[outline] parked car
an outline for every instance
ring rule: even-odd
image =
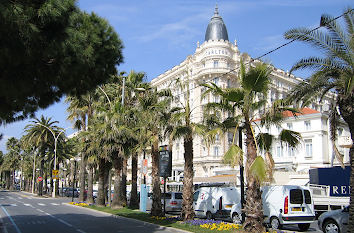
[[[278,186],[266,186],[262,188],[262,199],[263,209],[265,217],[265,223],[270,225],[274,229],[280,229],[282,225],[293,224],[297,224],[301,232],[309,229],[311,223],[315,221],[315,215],[314,206],[310,190],[306,186],[286,185]]]
[[[329,211],[322,214],[320,216],[318,220],[318,225],[321,230],[326,233],[333,232],[343,233],[347,232],[347,226],[349,222],[349,206],[348,206],[343,209]]]
[[[183,197],[181,192],[167,192],[165,196],[166,205],[165,209],[167,213],[174,212],[180,212],[182,209],[182,203]],[[148,197],[147,201],[146,210],[150,211],[152,206],[152,193],[148,193]],[[164,203],[164,193],[162,193],[161,196],[161,200],[162,206]]]
[[[71,196],[78,197],[79,197],[79,193],[77,189],[75,187],[73,192],[73,188],[67,188],[64,193],[64,196],[69,197],[73,197]]]
[[[240,209],[241,211],[240,202],[240,190],[235,187],[219,187],[212,186],[210,187],[202,187],[196,190],[193,197],[193,205],[196,216],[200,218],[213,219],[221,219],[232,220],[234,223],[239,224],[241,223],[241,218]]]
[[[96,199],[98,194],[98,190],[93,190],[93,198]]]

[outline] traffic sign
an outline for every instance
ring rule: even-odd
[[[52,178],[55,179],[59,179],[59,170],[52,170]]]
[[[38,177],[37,180],[39,182],[40,182],[44,179],[42,177]]]
[[[144,176],[147,175],[148,169],[148,160],[147,159],[143,159],[143,161],[142,172]]]

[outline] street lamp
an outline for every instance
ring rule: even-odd
[[[73,127],[68,127],[60,131],[56,137],[55,132],[53,132],[53,130],[46,126],[42,124],[37,122],[36,124],[37,124],[46,128],[52,133],[54,140],[55,145],[54,146],[54,156],[55,154],[54,161],[54,170],[56,170],[56,158],[57,146],[57,142],[59,137],[61,133],[65,132],[66,129],[72,128]],[[55,198],[56,196],[56,179],[52,179],[54,180],[54,184],[53,188],[52,197]]]
[[[81,159],[82,158],[78,158],[74,157],[76,158],[71,158],[70,161],[74,161],[74,172],[73,176],[72,191],[72,203],[74,200],[74,190],[76,179],[76,165],[77,161],[80,161]],[[85,191],[83,190],[82,190],[83,192]]]

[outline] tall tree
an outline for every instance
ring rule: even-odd
[[[80,95],[109,79],[111,75],[116,74],[116,66],[123,62],[122,51],[122,43],[117,34],[107,21],[94,14],[88,14],[81,11],[76,5],[74,0],[45,0],[41,1],[0,1],[0,45],[0,66],[3,67],[0,72],[0,79],[2,83],[0,87],[0,124],[7,123],[23,119],[34,114],[40,108],[45,108],[57,101],[64,95]]]
[[[70,103],[67,110],[69,113],[67,119],[74,121],[74,127],[82,131],[87,131],[87,124],[89,124],[93,114],[93,107],[94,97],[92,93],[88,93],[79,97],[73,96],[68,96],[65,101]],[[80,190],[86,190],[85,182],[86,180],[86,163],[87,157],[83,150],[79,153],[81,157],[79,178],[80,182]],[[85,198],[85,192],[81,191],[79,197],[79,201],[83,202]],[[86,141],[85,138],[80,139],[84,142]]]
[[[198,125],[192,119],[193,111],[195,109],[190,101],[190,84],[188,80],[184,81],[177,79],[174,85],[184,94],[181,96],[179,95],[175,97],[177,101],[177,106],[170,110],[174,113],[171,120],[174,125],[171,132],[171,136],[173,140],[183,138],[184,152],[184,168],[183,189],[183,193],[182,210],[181,215],[184,220],[190,220],[194,218],[193,201],[193,179],[194,175],[193,164],[193,136],[197,133],[199,129]]]
[[[262,182],[266,179],[266,165],[258,149],[254,130],[255,120],[261,118],[261,125],[275,124],[279,125],[281,121],[283,111],[288,110],[295,112],[295,109],[284,107],[282,102],[276,103],[272,106],[268,108],[266,113],[260,117],[258,113],[267,106],[267,92],[269,88],[270,78],[270,70],[266,64],[260,63],[253,64],[247,69],[241,60],[240,72],[236,82],[241,85],[236,88],[232,88],[222,89],[215,84],[203,84],[208,88],[204,94],[205,95],[210,92],[221,97],[219,102],[211,103],[206,106],[206,111],[212,110],[214,117],[207,119],[211,125],[214,133],[224,132],[228,129],[233,128],[237,129],[240,124],[243,124],[243,130],[246,136],[245,140],[247,155],[246,165],[247,187],[246,195],[247,197],[245,207],[246,220],[243,227],[250,232],[259,232],[264,230],[263,221],[262,204],[260,186]],[[237,145],[233,144],[225,155],[224,160],[232,165],[236,165],[242,163],[242,151]],[[220,110],[232,113],[232,117],[225,119],[222,123],[218,123],[217,118]],[[291,136],[295,136],[292,140],[297,140],[295,131]],[[261,148],[267,150],[265,146]]]
[[[326,14],[321,15],[320,25],[324,27],[324,30],[318,30],[314,31],[304,28],[291,29],[284,34],[285,38],[303,42],[319,50],[324,55],[321,57],[315,57],[303,58],[293,65],[291,71],[302,69],[309,69],[314,72],[309,79],[296,86],[292,92],[292,99],[296,102],[300,102],[305,106],[311,102],[314,102],[319,96],[320,100],[329,92],[332,91],[336,93],[335,100],[331,107],[335,115],[338,107],[340,115],[348,125],[351,135],[351,139],[354,139],[354,67],[354,27],[353,8],[348,8],[343,12],[344,22],[344,28],[332,17]],[[354,145],[352,144],[350,151],[351,176],[350,178],[351,190],[349,214],[349,229],[354,229]],[[331,123],[331,128],[335,130],[336,119],[332,117]],[[332,129],[332,141],[336,138],[335,133]]]
[[[40,176],[44,177],[43,176],[44,166],[45,161],[49,158],[45,156],[47,152],[52,153],[54,150],[54,139],[52,133],[49,129],[50,129],[54,132],[58,132],[61,129],[56,125],[59,121],[52,121],[51,118],[46,118],[42,115],[40,119],[36,118],[30,122],[32,123],[25,126],[25,133],[26,133],[23,137],[24,142],[27,147],[33,147],[38,148],[39,154],[38,158],[37,158],[40,162]],[[43,180],[39,184],[40,189],[39,190],[39,195],[42,195]]]

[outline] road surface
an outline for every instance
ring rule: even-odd
[[[108,214],[68,205],[67,204],[71,198],[64,199],[62,198],[44,198],[22,192],[16,192],[0,191],[0,226],[4,233],[76,233],[95,233],[126,232],[149,233],[157,232],[160,233],[182,232],[176,229],[166,228],[132,219],[117,217],[113,217]]]

